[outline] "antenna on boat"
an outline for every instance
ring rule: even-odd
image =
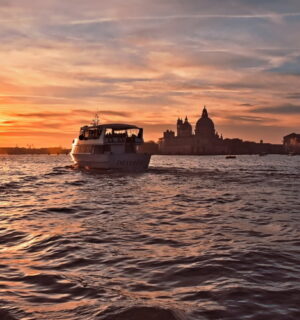
[[[100,120],[98,110],[95,115],[95,117],[92,122],[93,127],[94,126],[98,126],[100,122]]]

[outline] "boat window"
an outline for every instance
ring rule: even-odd
[[[87,139],[88,139],[89,135],[89,131],[87,130],[85,130],[84,133],[84,138]]]
[[[81,140],[94,139],[98,139],[100,137],[102,130],[98,128],[84,128],[80,130],[79,139]]]
[[[97,128],[91,128],[93,129],[89,129],[88,132],[88,139],[97,139],[99,138],[101,133],[99,129]]]
[[[106,132],[105,137],[106,137],[106,141],[111,143],[112,142],[124,142],[126,138],[126,130],[117,130],[109,128],[105,130],[107,131]]]
[[[137,129],[131,129],[127,130],[127,133],[128,137],[136,137],[138,134],[139,130]]]
[[[111,128],[107,128],[105,132],[105,136],[112,136],[113,130]]]
[[[127,132],[127,130],[113,130],[113,135],[116,136],[126,136]]]
[[[83,140],[84,138],[84,132],[85,131],[81,130],[79,136],[79,140]]]
[[[113,141],[116,142],[125,142],[125,140],[128,136],[127,130],[113,130]]]
[[[106,128],[105,135],[106,141],[109,143],[126,143],[130,142],[131,143],[135,143],[137,138],[142,139],[143,133],[142,129],[135,128],[131,129],[118,129]]]

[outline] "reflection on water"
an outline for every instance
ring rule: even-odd
[[[74,170],[67,156],[1,156],[0,211],[0,318],[19,319],[191,319],[300,319],[299,302],[300,287],[299,280],[299,223],[300,157],[274,156],[243,156],[229,160],[221,156],[208,157],[180,156],[154,156],[147,172],[138,174],[104,173]]]

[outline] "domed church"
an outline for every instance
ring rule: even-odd
[[[197,121],[195,129],[195,133],[193,133],[193,129],[191,124],[189,122],[187,116],[184,121],[178,117],[177,124],[177,135],[173,130],[168,130],[164,132],[163,138],[160,139],[159,143],[159,147],[161,152],[167,154],[217,154],[224,151],[224,145],[222,144],[223,138],[220,138],[218,134],[216,133],[215,128],[213,121],[209,118],[207,108],[204,106],[201,117]]]

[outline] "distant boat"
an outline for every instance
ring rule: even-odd
[[[79,167],[94,169],[114,169],[130,171],[142,171],[148,168],[151,156],[150,154],[140,153],[138,151],[139,146],[143,144],[143,129],[133,125],[123,124],[108,124],[98,125],[98,119],[96,119],[92,125],[81,127],[79,137],[74,140],[72,145],[71,156],[76,165]]]
[[[226,159],[236,159],[236,156],[234,155],[228,155],[227,154]]]
[[[263,152],[259,153],[259,156],[266,156],[268,154],[266,152]]]

